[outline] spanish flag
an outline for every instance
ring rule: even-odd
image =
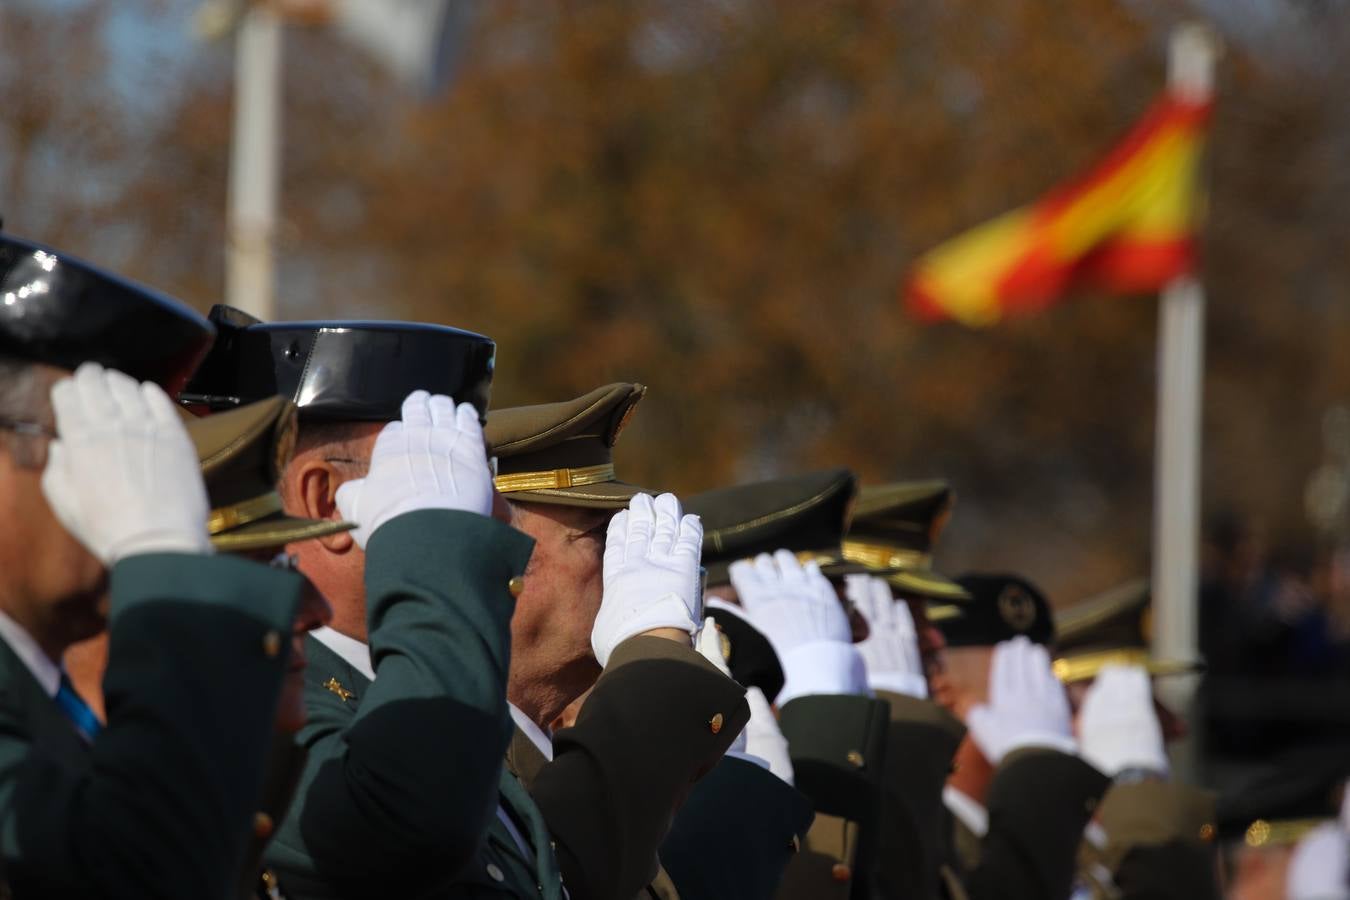
[[[1169,93],[1164,95],[1101,163],[1081,178],[1059,186],[1037,203],[1007,213],[944,243],[919,259],[904,289],[906,305],[915,316],[926,321],[953,319],[974,327],[992,324],[1004,316],[1036,312],[1058,301],[1071,286],[1088,285],[1117,294],[1151,293],[1191,268],[1195,255],[1195,235],[1201,204],[1197,170],[1212,104],[1186,101]]]

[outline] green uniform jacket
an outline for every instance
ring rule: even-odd
[[[248,845],[236,892],[238,900],[271,900],[276,896],[285,897],[280,892],[275,874],[263,866],[262,858],[277,823],[283,820],[289,808],[307,756],[304,748],[295,744],[291,734],[275,733],[272,740],[254,830]]]
[[[6,644],[0,641],[0,848],[13,895],[19,898],[225,898],[231,895],[253,825],[294,616],[303,588],[299,576],[233,557],[149,553],[120,561],[111,571],[108,665],[103,683],[108,723],[91,747],[83,742],[60,710]]]
[[[1110,782],[1107,777],[1078,757],[1049,749],[1027,748],[1008,754],[996,771],[987,796],[988,832],[980,842],[978,863],[963,872],[955,859],[951,862],[970,900],[1058,900],[1069,897],[1073,887],[1078,849],[1085,829]]]
[[[713,768],[750,717],[743,689],[690,647],[663,638],[639,636],[621,642],[582,707],[573,727],[559,731],[553,739],[554,759],[546,762],[524,736],[513,743],[512,765],[525,782],[552,835],[567,889],[572,900],[632,900],[659,876],[658,853],[679,803],[696,781]]]
[[[867,898],[871,887],[881,806],[881,784],[884,771],[890,711],[886,701],[851,695],[814,695],[793,699],[780,710],[780,728],[787,739],[797,788],[810,799],[816,814],[801,852],[789,862],[776,896],[785,900],[826,900],[830,898]]]
[[[502,757],[512,729],[505,698],[509,653],[509,624],[514,605],[507,582],[523,571],[533,545],[531,539],[495,520],[461,511],[425,510],[404,514],[379,527],[368,543],[365,575],[369,647],[378,678],[372,684],[315,639],[307,641],[306,704],[308,723],[296,739],[309,753],[294,804],[264,856],[289,898],[444,896],[457,872],[485,845],[485,833],[495,825]]]
[[[877,882],[881,896],[925,900],[937,896],[944,844],[942,838],[946,815],[941,796],[956,752],[966,731],[962,722],[931,701],[883,691],[876,695],[889,705],[888,739],[882,789],[882,804],[878,846]]]
[[[1214,843],[1215,801],[1212,793],[1178,783],[1152,780],[1111,786],[1098,809],[1097,820],[1108,839],[1104,848],[1084,840],[1080,856],[1080,881],[1091,890],[1094,898],[1129,900],[1167,900],[1217,900],[1221,895],[1217,881]]]
[[[808,798],[766,768],[740,758],[729,757],[721,760],[695,787],[677,815],[660,851],[661,861],[678,889],[681,900],[769,900],[775,895],[785,869],[805,839],[814,815]]]

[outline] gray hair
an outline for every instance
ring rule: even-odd
[[[38,364],[0,353],[0,417],[14,421],[46,424],[51,418],[50,398],[46,388],[47,380]],[[45,444],[40,437],[15,433],[11,428],[0,428],[0,447],[7,449],[21,466],[41,466],[45,460]]]

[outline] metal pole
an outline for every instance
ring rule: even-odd
[[[1171,283],[1161,292],[1158,331],[1158,370],[1156,424],[1153,573],[1153,653],[1165,659],[1198,660],[1198,557],[1201,487],[1200,465],[1204,360],[1205,293],[1199,279],[1185,275]],[[1169,61],[1169,89],[1183,99],[1200,102],[1212,96],[1217,42],[1203,26],[1185,25],[1172,33]],[[1166,703],[1192,719],[1195,677],[1162,679],[1156,686]],[[1194,776],[1196,747],[1189,741],[1175,752],[1174,765],[1182,777]]]
[[[280,136],[281,60],[282,22],[268,3],[253,3],[244,14],[236,33],[235,100],[228,196],[226,302],[265,320],[275,319],[273,244],[277,207]]]

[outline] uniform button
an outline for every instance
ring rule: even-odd
[[[836,882],[848,882],[851,878],[851,870],[849,866],[843,863],[837,863],[832,866],[831,875]]]
[[[1208,842],[1214,838],[1215,830],[1214,826],[1209,823],[1205,823],[1199,830],[1199,838],[1201,841]]]
[[[724,722],[724,717],[722,713],[717,713],[708,721],[708,727],[711,733],[715,735],[721,732]]]
[[[860,768],[864,767],[865,761],[863,756],[858,750],[851,750],[846,755],[846,760],[855,767]]]
[[[271,835],[274,829],[274,823],[272,817],[264,812],[257,812],[254,817],[253,824],[253,829],[255,836],[261,839],[265,839]]]
[[[497,882],[501,882],[504,881],[505,876],[500,867],[493,863],[489,863],[486,867],[486,872],[491,879]]]
[[[274,630],[270,630],[264,634],[262,641],[263,652],[270,658],[274,658],[278,656],[281,650],[282,644],[282,638],[279,632]]]
[[[523,576],[518,575],[512,577],[508,583],[508,589],[512,596],[518,598],[523,592],[525,584]]]

